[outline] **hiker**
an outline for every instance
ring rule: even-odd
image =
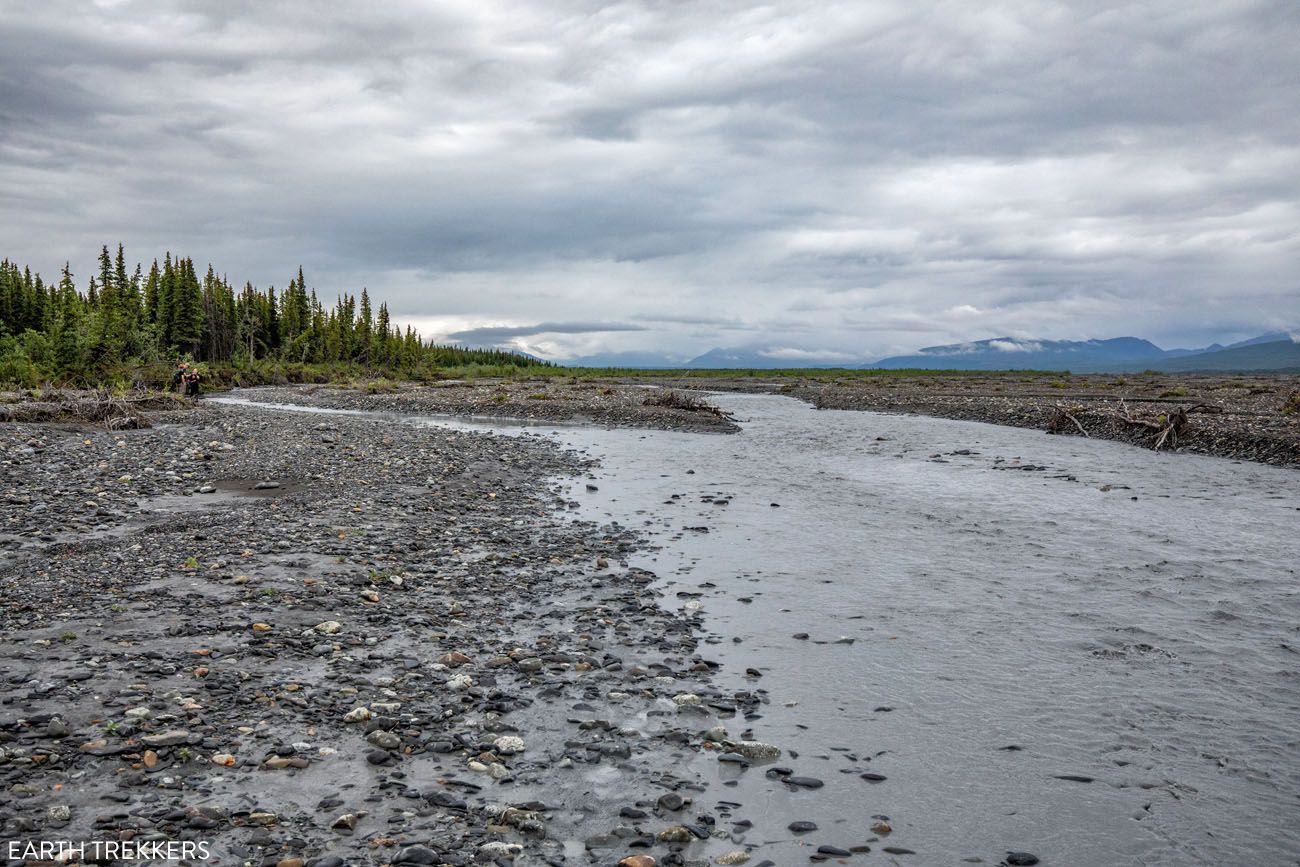
[[[186,388],[186,396],[191,398],[198,399],[200,392],[200,387],[199,385],[201,377],[197,368],[193,368],[185,375],[184,380]]]
[[[184,362],[180,362],[177,366],[172,376],[171,383],[171,389],[178,394],[182,392],[188,365]]]

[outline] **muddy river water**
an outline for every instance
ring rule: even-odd
[[[996,864],[1011,851],[1034,853],[1046,865],[1296,865],[1300,858],[1300,475],[1291,470],[1187,455],[1154,454],[1125,445],[968,422],[815,409],[779,396],[717,395],[744,427],[732,436],[595,428],[497,425],[499,431],[540,435],[600,458],[601,467],[571,487],[578,517],[641,528],[657,547],[632,561],[658,574],[671,603],[703,610],[708,637],[703,654],[722,663],[719,687],[767,691],[757,718],[728,723],[786,751],[776,764],[825,781],[823,788],[790,790],[755,766],[744,771],[704,753],[696,763],[710,784],[699,800],[736,802],[732,816],[753,820],[762,855],[782,863],[807,863],[806,842],[783,829],[792,817],[817,822],[816,843],[872,846],[862,863]],[[894,831],[877,841],[869,828],[883,816]],[[860,777],[866,761],[880,780]]]

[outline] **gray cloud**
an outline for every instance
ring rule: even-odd
[[[383,3],[17,0],[0,19],[0,232],[5,254],[52,274],[66,258],[84,277],[100,243],[122,241],[142,259],[170,249],[210,260],[234,279],[282,286],[301,263],[322,295],[368,286],[398,317],[441,337],[478,332],[551,356],[658,349],[687,356],[729,342],[870,355],[995,336],[1074,338],[1136,333],[1169,344],[1197,345],[1300,324],[1300,103],[1299,6],[1287,0],[1070,4],[1019,0],[945,7],[942,15],[907,0],[765,4],[723,2]],[[638,329],[538,329],[564,323],[628,323]]]
[[[513,339],[531,337],[546,334],[564,334],[568,335],[619,332],[640,331],[647,330],[644,326],[622,323],[546,322],[528,326],[487,326],[453,332],[447,335],[449,339],[470,345],[493,345],[504,344]]]

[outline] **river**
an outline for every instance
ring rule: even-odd
[[[870,864],[890,845],[916,854],[884,854],[885,863],[936,865],[999,862],[1010,851],[1034,853],[1046,865],[1296,865],[1300,854],[1300,475],[1291,470],[1190,455],[1156,454],[1121,444],[969,422],[817,409],[775,396],[716,395],[744,426],[735,436],[599,428],[495,425],[502,432],[529,431],[600,458],[601,467],[569,490],[578,517],[640,528],[657,547],[631,561],[658,574],[671,603],[703,610],[707,657],[723,663],[715,683],[726,690],[766,690],[758,717],[728,727],[786,750],[776,764],[826,781],[821,789],[790,789],[755,767],[743,771],[705,752],[694,764],[710,783],[697,802],[732,801],[731,817],[754,822],[744,841],[779,864],[806,862],[808,844],[871,845]],[[785,830],[792,818],[816,821],[819,832],[804,839]],[[874,841],[870,826],[883,820],[893,832]],[[719,840],[709,855],[736,847]],[[864,781],[864,768],[884,779]]]

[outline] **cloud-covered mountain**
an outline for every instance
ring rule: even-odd
[[[1178,349],[1164,350],[1147,340],[1131,337],[1081,341],[1026,340],[1006,337],[967,343],[928,347],[912,355],[896,356],[861,365],[865,368],[898,369],[908,368],[978,370],[1065,370],[1076,372],[1138,371],[1147,369],[1177,371],[1214,370],[1254,370],[1300,368],[1300,347],[1285,332],[1273,332],[1224,347],[1216,344],[1197,350]]]
[[[1116,363],[1147,362],[1165,359],[1166,352],[1149,341],[1133,337],[1122,337],[1103,340],[1070,341],[1032,340],[1003,337],[966,343],[927,347],[912,355],[888,357],[862,366],[891,369],[914,368],[942,368],[972,370],[1028,369],[1043,370],[1075,370],[1094,369]]]
[[[625,352],[583,356],[566,362],[569,366],[704,369],[850,368],[873,369],[1034,370],[1067,370],[1075,373],[1140,371],[1149,369],[1166,371],[1259,370],[1300,370],[1300,346],[1285,332],[1273,332],[1224,346],[1216,343],[1200,349],[1163,349],[1148,340],[1132,337],[1077,341],[1028,339],[1005,337],[922,348],[912,355],[893,356],[875,361],[849,359],[842,354],[789,349],[745,347],[715,348],[686,362],[659,352]]]
[[[1152,369],[1168,372],[1229,371],[1277,371],[1300,372],[1300,344],[1288,338],[1264,342],[1250,341],[1218,351],[1191,355],[1163,360],[1152,365]]]

